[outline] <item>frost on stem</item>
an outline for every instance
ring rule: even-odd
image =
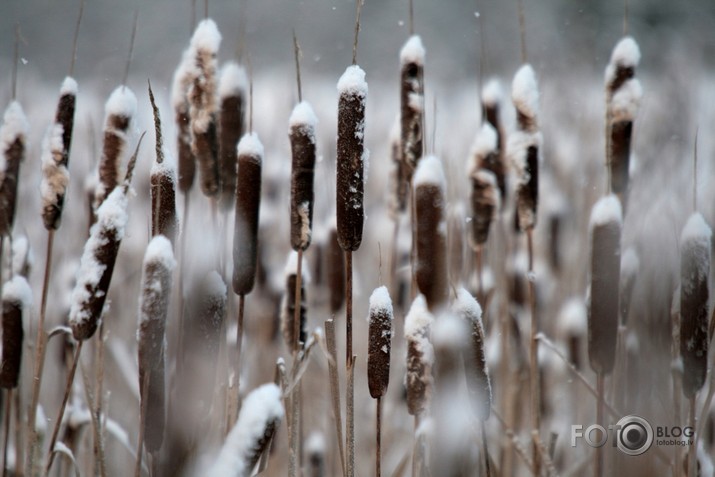
[[[237,157],[236,145],[245,132],[246,127],[245,121],[247,102],[248,79],[244,68],[234,62],[228,62],[222,68],[219,83],[220,113],[219,142],[219,151],[221,178],[220,182],[221,192],[221,204],[223,209],[227,210],[234,206],[235,199]]]
[[[422,122],[424,97],[424,70],[425,50],[419,36],[414,34],[407,40],[400,53],[400,119],[401,157],[404,169],[403,179],[408,185],[423,153],[423,126]]]
[[[683,362],[683,392],[687,398],[693,397],[704,385],[707,369],[708,347],[708,328],[709,316],[708,312],[712,230],[700,213],[696,212],[689,217],[680,237],[681,256],[680,285],[680,352]]]
[[[4,112],[3,123],[0,129],[0,237],[11,236],[15,217],[20,164],[24,160],[26,149],[26,143],[29,125],[19,102],[13,100]]]
[[[42,206],[42,217],[44,226],[48,230],[57,230],[60,225],[64,200],[70,177],[66,164],[63,141],[63,126],[55,122],[48,130],[43,141],[41,158],[42,166],[42,177],[40,187]]]
[[[418,295],[415,299],[405,319],[405,326],[404,331],[407,344],[407,359],[406,376],[407,400],[408,412],[414,416],[420,415],[428,407],[432,391],[433,380],[432,375],[432,368],[434,361],[434,350],[430,340],[430,328],[434,320],[432,315],[428,309],[424,296]]]
[[[357,64],[348,67],[339,80],[337,86],[339,94],[338,119],[336,197],[338,242],[344,251],[354,251],[359,248],[362,240],[364,213],[363,205],[364,187],[364,168],[369,153],[364,147],[365,109],[368,87],[365,78],[365,73]]]
[[[293,250],[306,250],[311,243],[314,196],[314,178],[316,155],[316,142],[315,129],[318,121],[309,103],[304,100],[294,108],[289,121],[289,136],[292,154],[291,183],[291,228],[290,237]]]
[[[367,362],[368,386],[371,397],[376,399],[384,396],[388,388],[389,382],[393,313],[393,305],[387,287],[381,286],[373,291],[370,297],[368,321],[369,325],[368,336],[368,355]]]

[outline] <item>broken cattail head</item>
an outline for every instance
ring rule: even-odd
[[[424,71],[425,51],[419,35],[412,35],[403,47],[400,53],[401,76],[400,81],[400,119],[401,156],[404,174],[403,179],[409,185],[418,163],[423,154],[423,127],[424,91]]]
[[[248,79],[244,68],[233,62],[228,62],[222,68],[219,83],[220,113],[219,144],[221,198],[220,203],[225,211],[235,205],[237,157],[236,145],[245,132],[246,127],[245,120],[247,104]]]
[[[299,335],[296,342],[295,331],[295,309],[297,302],[296,291],[296,287],[298,260],[298,254],[295,252],[291,252],[285,269],[285,292],[283,296],[281,308],[281,328],[284,340],[289,351],[292,351],[297,349],[301,349],[306,342],[306,330],[307,308],[306,285],[310,278],[307,268],[304,263],[301,267],[301,295],[299,317]]]
[[[389,383],[393,313],[392,302],[387,287],[383,286],[375,289],[370,297],[369,304],[368,358],[367,362],[368,384],[370,395],[375,399],[383,397],[387,390]]]
[[[32,300],[32,292],[25,278],[21,276],[16,276],[4,284],[2,294],[2,362],[0,368],[0,387],[10,389],[17,388],[21,364],[24,334],[23,327],[23,313],[29,310]]]
[[[24,160],[26,149],[26,143],[29,125],[19,102],[13,100],[4,112],[3,123],[0,129],[0,237],[11,236],[14,222],[16,208],[20,163]]]
[[[357,64],[348,67],[339,80],[337,86],[339,94],[338,115],[336,208],[338,238],[341,248],[345,251],[354,251],[359,248],[362,240],[364,213],[363,205],[364,187],[364,171],[369,153],[364,147],[365,109],[368,87],[365,77],[365,73]]]
[[[434,361],[434,350],[430,338],[430,329],[434,319],[428,308],[424,296],[418,295],[415,299],[405,319],[405,326],[404,331],[407,344],[407,354],[406,383],[408,411],[410,415],[417,416],[427,409],[432,392],[433,381],[432,374],[432,368]]]
[[[620,202],[615,195],[609,195],[600,199],[593,207],[590,218],[591,253],[590,262],[590,296],[588,310],[588,349],[591,368],[597,373],[608,374],[613,370],[615,360],[619,309],[619,289],[621,246],[622,210]]]
[[[311,243],[314,195],[314,178],[316,155],[316,142],[315,129],[318,121],[309,103],[304,100],[294,108],[289,121],[290,126],[289,132],[292,154],[291,185],[291,226],[290,237],[293,250],[306,250]]]

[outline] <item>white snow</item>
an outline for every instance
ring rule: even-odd
[[[305,444],[305,450],[309,455],[313,454],[324,454],[326,449],[326,445],[325,438],[322,433],[318,432],[312,432],[308,437]]]
[[[28,308],[32,302],[32,291],[28,284],[27,280],[22,275],[15,275],[14,277],[4,284],[2,292],[2,302],[10,302],[18,304],[24,309]]]
[[[538,114],[539,92],[536,77],[533,68],[528,64],[524,64],[517,72],[514,77],[512,84],[512,101],[520,113],[532,119],[536,118]]]
[[[623,253],[621,259],[621,276],[635,276],[640,268],[640,262],[637,253],[633,247],[628,247]]]
[[[56,203],[59,197],[64,195],[68,186],[70,177],[69,172],[66,166],[62,164],[64,147],[62,138],[63,134],[63,129],[62,125],[58,123],[54,123],[48,130],[43,141],[41,158],[42,168],[42,177],[40,187],[43,208]]]
[[[620,40],[615,47],[611,55],[610,64],[625,67],[637,67],[641,57],[641,53],[638,44],[632,37],[628,36]]]
[[[414,63],[420,65],[424,65],[425,57],[425,50],[419,35],[414,35],[409,38],[400,51],[400,62],[401,66],[411,63]]]
[[[152,238],[147,247],[144,257],[144,266],[145,266],[151,263],[159,263],[170,272],[173,271],[176,266],[176,262],[171,242],[164,235],[157,235]]]
[[[309,128],[311,132],[311,135],[314,135],[314,129],[318,123],[318,119],[311,106],[307,101],[302,101],[295,106],[289,119],[289,124],[290,128],[295,128],[300,127],[305,128]]]
[[[4,153],[18,138],[24,142],[29,131],[29,125],[21,105],[18,101],[12,101],[5,110],[4,114],[2,127],[0,129],[0,183],[4,176],[4,172],[6,168],[6,161]]]
[[[298,253],[295,251],[290,251],[284,270],[284,276],[287,280],[287,278],[292,275],[297,275],[298,257]],[[310,282],[311,278],[307,263],[304,254],[303,261],[301,267],[302,283],[305,284]]]
[[[379,311],[385,311],[391,320],[393,316],[393,307],[389,292],[386,286],[381,286],[374,289],[369,299],[369,306],[370,314]]]
[[[534,146],[540,150],[543,139],[542,133],[538,132],[533,133],[517,130],[511,132],[508,137],[507,150],[507,155],[511,164],[518,176],[519,184],[526,184],[530,178],[526,172],[526,161],[528,148]],[[539,155],[539,161],[541,161],[541,155]]]
[[[681,244],[685,244],[687,242],[696,242],[705,245],[709,248],[709,244],[712,236],[712,231],[710,227],[699,212],[695,212],[690,216],[683,229],[681,236]]]
[[[358,65],[352,65],[347,67],[337,84],[337,88],[340,94],[346,94],[358,96],[364,99],[367,95],[368,91],[368,85],[365,79],[365,71],[361,69]]]
[[[591,212],[589,226],[591,230],[597,226],[602,226],[614,222],[621,226],[622,222],[622,210],[620,201],[615,194],[610,194],[598,200],[594,205]]]
[[[471,147],[471,154],[473,157],[475,162],[471,167],[478,167],[480,162],[488,155],[493,152],[494,152],[497,146],[497,135],[496,131],[491,124],[485,122],[477,133]]]
[[[240,140],[237,147],[237,153],[239,156],[244,155],[249,155],[258,159],[258,162],[261,162],[264,154],[264,149],[263,145],[259,139],[258,134],[254,132],[248,132]]]
[[[171,99],[174,110],[182,110],[187,108],[188,102],[187,96],[188,90],[193,80],[194,71],[193,62],[194,61],[192,49],[188,48],[183,52],[181,61],[174,73],[172,81]]]
[[[429,156],[422,158],[419,162],[413,178],[414,189],[422,185],[431,185],[439,187],[444,195],[446,188],[446,180],[442,164],[439,158],[433,155],[429,155]]]
[[[214,270],[207,273],[203,281],[202,286],[205,292],[213,296],[220,296],[225,299],[227,292],[227,287],[221,276],[217,271]]]
[[[196,51],[203,50],[211,52],[215,54],[218,52],[222,38],[215,22],[211,18],[206,18],[199,23],[191,38],[190,47]]]
[[[435,345],[442,348],[452,349],[456,351],[468,347],[470,331],[465,322],[452,313],[447,313],[435,321],[432,333],[432,338]]]
[[[250,393],[244,401],[237,421],[228,436],[218,456],[206,474],[209,477],[248,477],[253,469],[246,468],[246,460],[253,452],[258,441],[262,439],[269,424],[280,422],[284,416],[284,411],[281,401],[281,391],[275,384],[271,383],[261,386]]]
[[[131,119],[135,115],[137,106],[137,99],[131,89],[123,85],[118,87],[112,92],[105,105],[105,110],[106,114],[105,118],[105,122],[110,115],[123,116]]]
[[[60,90],[60,96],[68,95],[72,95],[76,96],[78,92],[78,85],[75,79],[67,75],[63,81]]]
[[[482,94],[481,95],[483,103],[491,107],[497,105],[501,102],[503,95],[503,90],[501,84],[498,79],[494,78],[488,81],[482,90]]]
[[[18,235],[12,241],[12,269],[13,275],[19,275],[26,263],[31,267],[34,265],[34,255],[28,238],[24,235]]]
[[[690,271],[687,275],[681,276],[681,281],[682,293],[689,293],[692,289],[699,281],[708,279],[710,267],[711,255],[711,241],[712,233],[711,229],[699,212],[696,212],[691,215],[683,229],[680,240],[681,248],[681,257],[687,253],[692,255],[696,263],[696,269]]]
[[[627,81],[618,88],[613,95],[609,104],[609,108],[612,122],[629,121],[633,121],[638,111],[643,93],[639,79],[634,78]]]
[[[587,331],[587,310],[583,299],[576,297],[571,297],[561,308],[558,319],[559,326],[567,336],[584,336]]]
[[[480,304],[465,288],[461,287],[457,291],[457,295],[455,300],[452,305],[452,311],[459,316],[465,317],[472,321],[478,321],[480,328],[482,325],[482,310]]]
[[[424,296],[420,294],[415,298],[405,319],[404,332],[406,340],[414,342],[423,355],[423,360],[427,363],[431,364],[434,360],[434,353],[432,344],[429,340],[430,329],[434,320],[433,315],[429,312]]]
[[[220,75],[219,84],[219,96],[222,100],[228,97],[243,95],[245,96],[248,89],[249,83],[245,68],[244,68],[235,62],[231,61],[223,65]]]
[[[162,146],[163,160],[161,163],[157,162],[156,157],[151,167],[150,172],[151,176],[158,175],[166,175],[170,177],[175,184],[177,182],[176,165],[176,161],[174,156],[166,146]]]

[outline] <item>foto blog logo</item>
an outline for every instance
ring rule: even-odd
[[[589,446],[596,448],[604,446],[611,436],[612,440],[612,446],[617,448],[626,455],[635,456],[643,454],[652,446],[654,438],[653,428],[647,420],[639,416],[629,415],[622,418],[614,425],[609,425],[608,430],[596,423],[585,428],[581,425],[571,425],[571,446],[576,447],[579,439],[583,439]]]

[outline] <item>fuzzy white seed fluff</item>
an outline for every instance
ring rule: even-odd
[[[302,101],[295,106],[289,119],[289,124],[290,128],[299,127],[304,128],[308,128],[312,130],[318,125],[318,119],[311,106],[307,101]]]
[[[106,114],[105,121],[108,116],[113,115],[122,116],[131,118],[135,115],[137,106],[137,99],[131,89],[123,85],[118,87],[112,92],[105,105],[105,112]]]
[[[433,347],[429,339],[430,328],[434,320],[433,316],[428,309],[426,301],[423,295],[418,295],[413,302],[405,319],[404,332],[406,340],[414,342],[422,353],[424,361],[431,365],[434,360],[434,354]]]
[[[414,35],[409,38],[400,51],[400,62],[401,66],[411,63],[414,63],[420,65],[424,65],[425,57],[426,52],[419,35]]]
[[[582,298],[574,297],[568,300],[561,308],[558,319],[559,325],[566,335],[579,336],[584,336],[587,331],[587,308]]]
[[[365,98],[368,92],[368,85],[365,79],[365,71],[361,69],[358,65],[352,65],[348,67],[338,81],[337,86],[339,93],[353,95]]]
[[[439,187],[444,194],[446,187],[446,180],[442,164],[439,158],[433,155],[430,155],[420,160],[414,175],[413,181],[415,189],[422,185],[431,185]]]
[[[633,121],[637,114],[643,93],[639,79],[633,78],[625,82],[613,95],[609,104],[609,110],[612,122],[629,121]]]
[[[533,119],[538,116],[539,91],[534,69],[528,64],[524,64],[517,72],[514,77],[512,84],[512,101],[521,114]]]
[[[63,81],[60,90],[60,96],[67,95],[72,95],[76,96],[78,92],[78,85],[75,79],[67,75]]]
[[[389,292],[386,286],[380,286],[373,291],[369,299],[369,304],[370,316],[373,312],[384,311],[391,319],[393,316],[393,307]],[[369,315],[368,320],[369,322]]]
[[[176,265],[172,244],[164,235],[155,235],[149,243],[145,252],[144,259],[144,267],[151,263],[159,263],[170,272],[173,271]]]
[[[206,18],[199,23],[191,39],[190,45],[195,50],[204,50],[217,53],[219,49],[222,37],[215,22],[211,18]]]
[[[32,291],[26,280],[23,276],[17,275],[4,284],[2,294],[2,302],[11,302],[19,305],[24,309],[28,308],[32,302]]]
[[[622,224],[622,209],[620,201],[615,195],[611,194],[598,200],[592,209],[590,217],[590,230],[597,226],[601,226],[612,223]]]
[[[470,152],[472,159],[469,163],[468,168],[468,173],[479,167],[481,162],[491,153],[495,152],[497,145],[497,135],[496,131],[491,124],[485,122],[481,127],[477,133],[471,147]]]
[[[56,123],[49,127],[49,128],[43,141],[41,158],[42,168],[42,177],[40,187],[42,202],[43,207],[54,205],[59,197],[64,195],[68,186],[70,177],[69,172],[66,166],[62,164],[64,147],[62,138],[63,134],[63,128],[61,124]]]
[[[235,62],[230,61],[222,66],[219,82],[219,97],[222,99],[233,96],[245,95],[249,85],[248,78],[245,69]]]
[[[172,81],[171,99],[172,105],[176,111],[188,108],[188,101],[187,96],[189,88],[194,79],[193,54],[190,47],[183,51],[181,62],[174,73]]]
[[[259,139],[258,134],[254,132],[250,132],[245,134],[240,140],[237,147],[237,155],[248,155],[255,156],[262,160],[264,153],[264,149],[263,145]]]

